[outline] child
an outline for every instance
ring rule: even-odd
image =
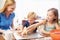
[[[24,31],[25,26],[27,28],[33,24],[38,23],[35,21],[37,17],[36,18],[36,13],[34,12],[29,12],[28,17],[27,15],[28,20],[27,20],[23,23],[23,27],[19,27],[22,28]],[[33,33],[31,32],[36,32],[37,28],[35,29],[31,29],[33,30],[29,32]],[[24,32],[23,30],[22,34]]]
[[[50,30],[56,29],[60,29],[58,23],[58,10],[54,8],[50,8],[52,9],[49,9],[47,15],[47,19],[40,22],[32,25],[30,26],[26,29],[28,31],[26,31],[22,34],[26,34],[31,31],[33,31],[30,29],[35,29],[37,27],[41,25],[45,25],[45,27],[42,32],[44,33],[42,34],[46,34],[49,35],[50,34]]]
[[[49,36],[51,30],[55,29],[59,29],[58,20],[58,10],[54,8],[52,8],[48,10],[47,18],[46,21],[47,21],[45,25],[44,26],[43,32],[44,36]]]

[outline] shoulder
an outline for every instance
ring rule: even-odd
[[[11,13],[12,16],[15,16],[15,13]]]
[[[55,25],[56,29],[60,29],[60,27],[58,23],[55,23]]]
[[[4,14],[2,11],[0,14],[0,17],[5,15]]]
[[[11,17],[14,18],[15,17],[15,13],[11,13]]]
[[[3,14],[1,13],[0,13],[1,16]]]
[[[55,23],[55,26],[59,25],[59,23]]]

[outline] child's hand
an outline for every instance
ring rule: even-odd
[[[22,36],[27,35],[27,30],[25,26],[24,29],[22,33],[21,34]]]

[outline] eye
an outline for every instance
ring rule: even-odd
[[[15,8],[10,8],[13,9]]]

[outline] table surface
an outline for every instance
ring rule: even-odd
[[[17,34],[17,32],[15,30],[13,33],[8,31],[4,33],[8,36],[3,36],[5,35],[2,36],[1,34],[0,38],[2,38],[4,39],[3,40],[7,38],[7,40],[10,39],[15,40],[26,39],[40,39],[38,40],[43,39],[41,40],[50,39],[48,40],[52,39],[49,37],[45,37],[41,35],[38,33],[33,33],[23,37]],[[12,33],[12,37],[11,35]],[[5,38],[3,38],[3,37],[4,37]]]
[[[37,39],[45,37],[43,36],[38,33],[34,33],[27,35],[23,37],[19,35],[15,32],[14,34],[13,34],[16,39]]]
[[[0,35],[0,40],[4,40],[6,39],[2,36],[4,35]]]

